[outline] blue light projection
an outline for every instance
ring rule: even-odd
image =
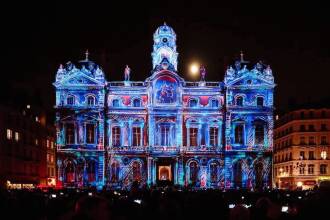
[[[250,71],[242,56],[233,66],[229,66],[225,74],[224,82],[210,82],[205,79],[205,68],[202,69],[200,82],[187,82],[177,74],[176,35],[172,28],[165,24],[157,29],[154,35],[154,43],[152,55],[153,69],[149,78],[142,82],[129,81],[130,69],[127,65],[124,71],[125,80],[118,82],[106,82],[102,68],[89,59],[86,52],[86,58],[75,65],[70,62],[59,67],[54,85],[56,89],[56,119],[58,156],[58,181],[61,186],[83,187],[88,186],[119,188],[129,188],[134,181],[138,181],[141,185],[149,185],[168,183],[199,188],[257,188],[270,186],[271,155],[273,144],[273,92],[275,85],[271,68],[259,61]]]

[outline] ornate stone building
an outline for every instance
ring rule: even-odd
[[[176,35],[172,28],[165,24],[158,28],[154,34],[154,42],[152,56],[153,69],[149,78],[142,82],[130,81],[130,69],[127,65],[124,72],[126,81],[114,82],[107,82],[100,66],[86,58],[75,65],[70,62],[58,69],[54,85],[56,89],[56,113],[58,160],[58,180],[65,186],[84,186],[89,185],[119,187],[128,187],[135,180],[148,185],[167,183],[215,188],[226,187],[261,187],[270,184],[271,159],[273,128],[273,99],[274,79],[270,67],[259,62],[249,71],[243,57],[227,69],[224,82],[205,82],[205,69],[201,68],[201,80],[197,82],[187,82],[178,74],[177,67]]]

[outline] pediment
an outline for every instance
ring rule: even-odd
[[[76,86],[103,86],[104,84],[85,74],[81,72],[78,73],[70,76],[69,76],[62,81],[60,82],[56,82],[55,85],[57,87],[64,87],[71,86],[69,87]]]
[[[259,76],[251,73],[247,73],[242,76],[235,79],[227,83],[227,86],[238,86],[238,87],[242,86],[246,87],[261,86],[269,86],[273,87],[274,85],[273,81],[270,80],[261,75]]]

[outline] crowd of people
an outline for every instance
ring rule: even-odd
[[[330,191],[326,189],[320,189],[308,191],[291,191],[269,190],[260,191],[230,190],[195,190],[190,188],[168,187],[154,187],[142,189],[137,185],[133,186],[130,191],[111,190],[81,189],[42,190],[38,189],[30,190],[3,190],[0,194],[0,207],[2,215],[1,219],[61,219],[59,220],[76,219],[82,220],[93,219],[101,220],[106,219],[117,219],[121,220],[138,219],[155,219],[159,220],[166,219],[172,220],[177,219],[242,219],[246,220],[259,219],[310,219],[320,217],[326,218],[330,210]]]

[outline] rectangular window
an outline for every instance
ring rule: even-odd
[[[49,148],[50,144],[49,145],[49,140],[47,138],[46,143],[47,148]]]
[[[15,132],[15,141],[19,141],[19,137],[20,139],[19,134],[18,132]]]
[[[133,146],[141,146],[141,128],[139,127],[133,127]]]
[[[326,131],[327,129],[327,128],[326,124],[321,124],[321,131]]]
[[[38,146],[39,144],[39,143],[38,139],[35,139],[35,145]]]
[[[53,163],[54,163],[54,155],[50,155],[50,162]]]
[[[305,137],[303,136],[301,137],[300,138],[300,145],[305,145],[306,144],[305,139]]]
[[[241,124],[237,124],[235,128],[235,143],[238,144],[244,144],[244,126]]]
[[[305,125],[300,125],[300,131],[303,132],[305,131]]]
[[[308,174],[314,174],[314,165],[308,165]]]
[[[321,143],[322,145],[326,145],[327,144],[326,137],[327,136],[321,136]]]
[[[120,127],[118,126],[114,127],[112,129],[112,145],[115,146],[120,146]]]
[[[51,155],[47,154],[47,162],[50,162],[50,156]]]
[[[6,131],[7,135],[7,139],[9,140],[12,139],[12,130],[11,129],[7,129],[7,133]]]
[[[86,142],[87,144],[91,144],[95,143],[95,129],[94,124],[86,124]]]
[[[305,152],[304,151],[300,151],[300,159],[304,160],[305,158]]]
[[[189,133],[190,131],[190,146],[197,146],[197,140],[198,128],[190,128]]]
[[[299,174],[302,175],[306,172],[305,171],[304,167],[300,167],[299,170]]]
[[[315,145],[315,137],[314,136],[310,136],[309,139],[309,145]]]
[[[294,174],[293,173],[293,167],[294,166],[290,165],[289,172],[290,175]]]
[[[314,158],[314,151],[309,151],[309,160],[313,160]]]
[[[255,127],[255,144],[264,144],[264,126],[261,124],[256,124]]]
[[[308,126],[309,130],[310,131],[315,131],[314,126],[315,125],[310,125]]]
[[[321,164],[320,167],[320,174],[327,174],[327,165],[325,164]]]
[[[216,127],[211,127],[209,131],[210,141],[210,146],[218,146],[218,128]]]
[[[66,143],[69,144],[74,144],[75,142],[74,126],[74,124],[66,124]]]
[[[51,149],[55,148],[54,147],[54,143],[55,142],[51,141]]]

